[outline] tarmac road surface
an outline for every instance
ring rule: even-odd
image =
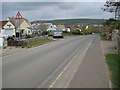
[[[69,87],[72,88],[78,87],[80,88],[82,87],[87,88],[92,87],[90,88],[98,87],[105,88],[109,88],[109,82],[107,76],[107,74],[104,61],[99,61],[99,59],[95,60],[97,58],[93,58],[93,56],[99,58],[99,57],[103,57],[101,50],[101,46],[97,44],[100,44],[99,39],[97,35],[85,35],[87,36],[83,36],[69,37],[44,45],[33,48],[8,56],[3,57],[2,66],[2,84],[3,88],[65,88]],[[96,73],[91,73],[92,70],[96,70],[97,72],[93,71]],[[100,52],[95,51],[93,51],[98,49]],[[101,64],[98,69],[98,64]],[[88,61],[88,57],[90,60],[92,61]],[[79,82],[78,80],[84,80]],[[92,81],[90,82],[93,78],[93,83]],[[84,84],[88,82],[86,85]],[[97,54],[101,53],[100,54],[100,55]],[[92,55],[92,57],[89,56]],[[96,53],[97,55],[94,54]],[[83,74],[88,74],[86,75]],[[95,77],[92,76],[97,76]]]

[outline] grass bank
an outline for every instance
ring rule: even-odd
[[[30,42],[27,43],[27,46],[30,47],[42,45],[48,43],[55,41],[55,40],[50,39],[46,39],[44,40],[38,40]]]
[[[120,69],[118,69],[120,66],[119,67],[120,63],[120,55],[114,54],[107,54],[105,55],[106,59],[106,62],[108,66],[110,72],[110,76],[112,84],[113,89],[114,88],[118,88],[119,87],[120,89],[120,80],[119,77],[120,79],[120,75],[119,72],[120,74]]]

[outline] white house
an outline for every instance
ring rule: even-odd
[[[9,21],[0,21],[0,33],[2,36],[3,37],[7,38],[7,37],[15,35],[15,26]]]
[[[55,31],[56,30],[56,26],[51,23],[44,23],[47,27],[47,31]]]
[[[67,32],[71,32],[71,29],[69,28],[67,28]]]
[[[10,36],[16,35],[15,34],[15,26],[9,21],[0,21],[0,46],[3,46],[3,42],[5,38],[6,39]]]
[[[4,38],[2,36],[0,32],[0,47],[4,46],[3,45]]]

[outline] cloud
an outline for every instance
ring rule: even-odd
[[[106,2],[106,0],[5,0],[2,2]]]
[[[74,2],[73,3],[69,2],[65,3],[62,3],[57,6],[59,9],[65,10],[70,9],[71,10],[75,8],[78,3]]]
[[[3,19],[4,19],[8,17],[15,16],[18,11],[20,11],[22,13],[23,17],[27,18],[32,21],[32,20],[45,19],[59,19],[63,18],[61,19],[68,18],[84,18],[82,17],[89,18],[108,18],[112,16],[112,15],[101,10],[103,9],[101,9],[104,5],[104,4],[102,1],[101,3],[95,2],[3,2],[2,5],[3,10],[2,8],[3,13],[2,11]]]

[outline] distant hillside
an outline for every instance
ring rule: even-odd
[[[106,20],[102,19],[62,19],[60,20],[44,20],[32,21],[31,24],[34,23],[49,23],[58,24],[71,25],[82,25],[95,24],[101,24]]]

